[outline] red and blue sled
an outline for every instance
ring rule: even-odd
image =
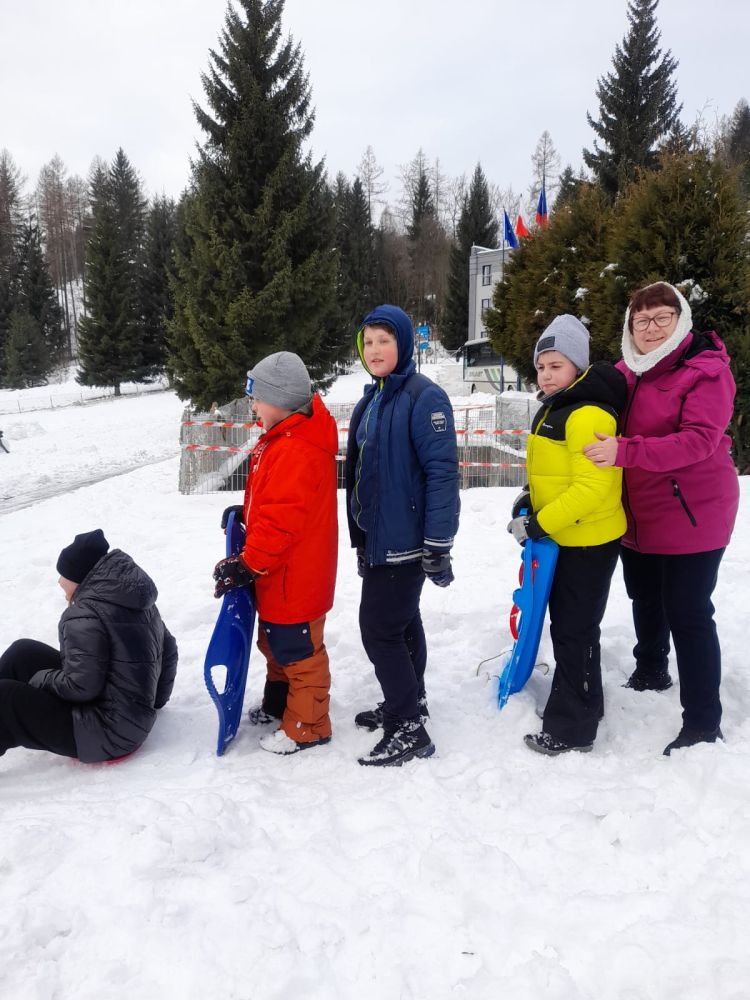
[[[216,754],[221,756],[235,737],[241,720],[256,610],[253,588],[239,587],[227,592],[223,597],[221,607],[205,658],[204,675],[206,686],[218,712],[219,718],[219,729]],[[245,534],[244,528],[233,512],[229,516],[226,529],[226,556],[238,555],[244,546]],[[224,689],[219,693],[213,678],[213,672],[216,667],[225,671]]]
[[[520,587],[513,592],[513,605],[510,615],[510,629],[515,642],[500,679],[498,690],[498,707],[502,709],[511,695],[519,692],[525,686],[535,666],[558,555],[558,545],[548,537],[537,540],[528,539],[523,546],[519,579]]]

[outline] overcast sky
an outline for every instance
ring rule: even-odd
[[[352,178],[366,145],[371,145],[392,183],[386,198],[396,199],[398,166],[412,159],[419,147],[449,175],[470,174],[478,160],[493,183],[525,193],[531,179],[531,155],[542,132],[548,129],[564,164],[581,167],[581,150],[594,140],[585,112],[597,113],[596,80],[610,69],[614,48],[627,31],[625,0],[286,0],[285,27],[302,46],[317,114],[312,143],[315,158],[325,158],[330,176],[341,170]],[[58,152],[71,172],[86,175],[95,154],[110,160],[120,144],[142,176],[149,194],[162,193],[177,197],[189,178],[189,160],[199,135],[190,99],[203,100],[200,77],[223,24],[226,0],[2,0],[3,53],[0,62],[0,139],[33,186],[41,166]],[[730,114],[741,96],[750,99],[748,70],[749,0],[661,0],[657,13],[663,44],[678,59],[677,82],[685,124]]]

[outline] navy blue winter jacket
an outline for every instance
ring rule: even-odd
[[[452,407],[446,394],[437,384],[417,373],[413,359],[413,329],[409,317],[398,307],[383,304],[366,316],[356,340],[362,357],[362,329],[368,325],[384,326],[395,332],[398,348],[398,363],[393,373],[367,387],[351,417],[346,462],[347,513],[352,546],[364,549],[368,565],[396,564],[420,561],[425,547],[437,553],[449,552],[457,530],[460,504],[457,449]]]

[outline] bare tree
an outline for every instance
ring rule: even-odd
[[[373,205],[380,205],[384,204],[381,197],[388,189],[388,184],[381,180],[384,173],[384,168],[378,164],[372,146],[368,145],[360,161],[358,168],[358,173],[367,201],[371,224],[373,220]]]
[[[560,157],[556,150],[549,131],[544,130],[531,157],[532,167],[532,181],[528,190],[527,212],[532,222],[534,220],[540,192],[544,183],[547,204],[550,209],[553,204],[559,187],[559,178],[561,162]]]

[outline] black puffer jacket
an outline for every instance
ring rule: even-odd
[[[150,577],[124,551],[112,550],[97,563],[77,589],[70,607],[63,613],[59,625],[61,668],[40,671],[30,680],[33,686],[48,690],[73,704],[74,732],[79,759],[84,762],[96,762],[121,756],[133,751],[143,743],[154,723],[157,710],[165,705],[171,694],[177,667],[177,644],[163,622],[155,605],[158,590]]]

